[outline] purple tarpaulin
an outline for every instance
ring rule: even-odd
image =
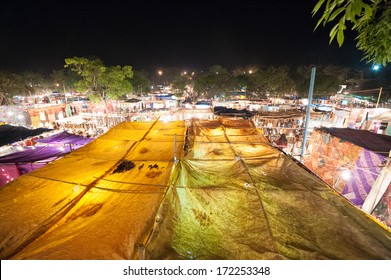
[[[23,149],[0,157],[0,164],[1,168],[0,177],[0,186],[1,186],[26,173],[33,171],[54,160],[67,154],[76,148],[77,149],[95,139],[93,138],[89,138],[65,132],[62,132],[51,136],[34,140],[37,142],[48,144],[54,144],[58,146],[18,146],[18,149]]]
[[[47,137],[35,140],[36,142],[50,144],[65,144],[80,145],[84,145],[88,143],[94,139],[95,138],[87,138],[83,136],[68,133],[68,132],[65,131],[60,133]]]
[[[50,162],[48,159],[47,162],[31,163],[21,164],[17,164],[17,166],[19,170],[22,174],[25,174],[37,169],[41,168],[42,167]]]
[[[70,152],[70,147],[66,146],[57,147],[37,146],[29,147],[23,147],[23,150],[10,154],[0,157],[0,163],[9,163],[7,164],[16,163],[27,163],[41,161],[46,161],[53,158],[57,158],[62,156]]]
[[[26,147],[22,146],[23,150],[10,154],[0,157],[0,187],[20,176],[23,174],[27,173],[39,168],[52,161],[69,153],[70,151],[70,147],[64,146],[58,147],[36,146],[31,147],[31,146]]]

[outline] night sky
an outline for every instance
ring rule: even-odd
[[[170,67],[178,67],[182,69],[203,69],[216,64],[232,69],[237,66],[256,65],[260,66],[283,65],[294,67],[298,65],[327,64],[355,67],[363,65],[360,61],[362,54],[355,49],[353,32],[340,49],[334,41],[330,47],[328,34],[331,27],[314,30],[318,18],[312,18],[311,11],[317,0],[221,1],[149,1],[145,0],[111,1],[71,1],[31,1],[3,0],[0,12],[0,69],[15,72],[30,70],[50,73],[52,69],[62,69],[66,57],[95,55],[100,58],[108,65],[130,65],[137,70],[154,71],[159,68]]]

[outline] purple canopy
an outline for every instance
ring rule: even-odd
[[[0,157],[0,187],[13,180],[21,175],[32,171],[39,168],[52,161],[67,154],[73,150],[79,148],[93,140],[93,138],[85,138],[85,137],[67,133],[66,131],[52,136],[38,139],[35,141],[50,144],[63,144],[60,146],[19,146],[20,151],[5,155]],[[64,145],[69,144],[75,145],[72,147]]]
[[[87,138],[83,136],[68,133],[68,132],[65,131],[60,133],[47,137],[35,140],[36,142],[50,144],[65,144],[80,145],[84,145],[88,143],[94,139],[95,138]]]
[[[0,157],[0,187],[13,180],[21,175],[32,171],[39,168],[52,161],[60,157],[65,155],[70,152],[70,147],[57,147],[37,146],[33,147],[29,146],[22,146],[23,150],[10,154]]]
[[[24,150],[10,154],[0,157],[0,164],[4,164],[6,163],[10,164],[14,163],[27,163],[41,161],[51,161],[56,158],[63,156],[71,151],[69,147],[65,146],[57,147],[37,146],[33,147],[27,146],[22,148]]]

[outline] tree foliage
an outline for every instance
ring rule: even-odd
[[[244,89],[253,96],[264,97],[267,95],[273,96],[277,95],[290,93],[294,91],[295,85],[294,81],[290,77],[289,68],[285,66],[280,67],[270,67],[265,69],[251,68],[257,70],[247,71],[237,71],[233,73],[236,74],[236,89]]]
[[[76,84],[77,89],[83,92],[89,96],[91,100],[100,100],[105,101],[108,99],[116,99],[132,91],[132,86],[129,79],[133,76],[132,66],[105,66],[99,58],[89,59],[81,57],[65,58],[65,67],[69,67],[71,70],[79,75],[80,79]]]
[[[185,77],[183,76],[179,77],[178,77],[173,81],[172,86],[172,88],[174,92],[177,97],[181,97],[186,90],[187,81]]]
[[[345,36],[345,31],[348,27],[357,32],[358,36],[356,38],[357,43],[356,45],[358,49],[364,52],[364,59],[370,62],[385,65],[391,61],[391,1],[387,0],[319,0],[311,13],[314,15],[323,10],[322,14],[315,28],[322,24],[325,25],[332,22],[335,23],[329,34],[330,38],[330,44],[336,36],[339,46],[342,46]]]
[[[264,71],[264,78],[265,82],[263,84],[264,89],[263,87],[264,92],[271,94],[284,94],[292,92],[294,88],[294,83],[289,74],[289,68],[285,66],[281,66],[283,67],[271,67]]]
[[[63,69],[59,70],[53,70],[50,76],[52,84],[52,86],[56,88],[57,91],[69,91],[73,88],[75,84],[79,79],[76,73],[73,72],[68,69]]]
[[[134,93],[138,95],[143,95],[149,93],[150,91],[151,82],[148,76],[147,72],[143,71],[133,71],[132,84],[133,89],[133,93]]]
[[[28,94],[35,94],[39,92],[47,92],[50,87],[48,81],[44,76],[39,73],[30,71],[26,71],[21,74],[21,78],[25,84]]]
[[[2,71],[0,71],[0,105],[7,105],[12,103],[11,99],[15,96],[18,95],[25,95],[28,91],[26,84],[23,80],[21,76],[16,74],[11,73]]]
[[[198,96],[202,96],[205,98],[213,98],[216,96],[220,96],[227,95],[231,94],[233,87],[233,82],[229,73],[227,69],[224,68],[219,65],[215,65],[210,67],[207,71],[200,74],[195,81],[194,86],[194,91]]]
[[[330,65],[325,66],[317,66],[316,73],[316,82],[314,88],[314,95],[320,97],[328,97],[335,94],[338,90],[340,84],[345,84],[348,79],[352,74],[349,68]],[[296,84],[297,93],[301,96],[304,97],[308,95],[309,85],[310,82],[311,66],[301,66],[296,69],[294,77]]]

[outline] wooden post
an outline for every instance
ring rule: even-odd
[[[382,87],[380,87],[379,94],[378,95],[378,99],[376,104],[376,108],[378,108],[379,102],[381,97],[382,91]]]

